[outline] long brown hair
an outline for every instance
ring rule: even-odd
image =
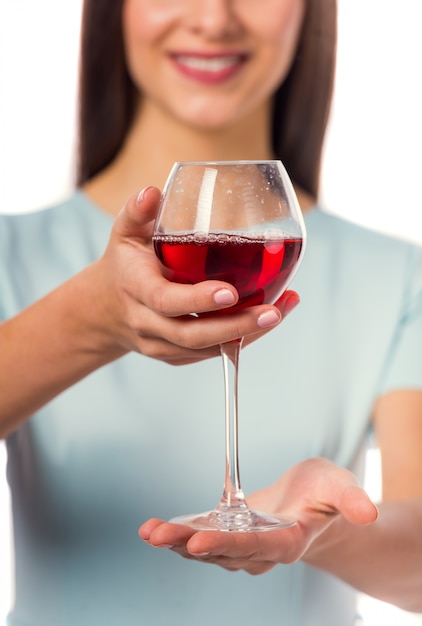
[[[334,77],[337,29],[337,13],[336,0],[306,0],[307,7],[296,57],[288,76],[276,93],[274,99],[272,135],[274,152],[283,162],[292,179],[311,195],[317,196],[323,142],[331,104]],[[81,185],[99,172],[111,162],[121,148],[134,117],[138,93],[128,73],[125,58],[122,28],[122,10],[123,0],[85,0],[82,18],[79,97],[79,137],[77,175],[77,184]]]

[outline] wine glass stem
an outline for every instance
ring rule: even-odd
[[[226,451],[226,462],[224,486],[224,492],[219,507],[222,508],[235,508],[239,506],[246,506],[243,492],[240,483],[238,449],[238,373],[239,357],[243,339],[237,340],[225,343],[220,346],[223,364],[225,393],[225,429]]]

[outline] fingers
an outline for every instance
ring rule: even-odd
[[[157,265],[156,271],[144,287],[145,294],[151,303],[151,307],[157,312],[168,317],[179,317],[184,315],[205,313],[227,309],[238,301],[238,295],[236,289],[231,285],[217,281],[206,281],[194,284],[183,284],[170,282],[162,276]]]
[[[280,323],[299,301],[298,295],[292,291],[285,292],[275,305],[261,305],[251,307],[225,315],[218,316],[217,312],[229,309],[238,302],[238,294],[233,285],[219,281],[204,281],[193,285],[173,283],[163,276],[162,268],[151,246],[153,226],[159,207],[161,195],[158,188],[148,187],[129,199],[115,220],[109,246],[104,256],[103,271],[105,290],[104,305],[125,348],[138,351],[150,357],[175,364],[189,363],[218,354],[220,344],[244,337],[245,345],[257,339]],[[115,310],[110,305],[110,295],[117,286],[118,295]]]
[[[172,524],[156,518],[152,518],[146,522],[140,527],[138,532],[140,537],[149,544],[155,547],[163,547],[170,548],[179,545],[185,544],[196,531],[186,526],[178,524]]]
[[[142,276],[148,276],[148,280],[140,280],[137,259],[133,262],[131,269],[126,272],[125,290],[132,295],[135,303],[144,304],[146,308],[136,307],[131,308],[131,324],[132,328],[147,329],[151,336],[156,335],[181,346],[197,349],[204,348],[241,337],[261,333],[278,325],[282,319],[282,314],[276,306],[264,305],[247,308],[232,314],[223,316],[211,315],[196,317],[192,314],[214,313],[228,308],[237,302],[238,296],[234,286],[216,281],[206,281],[192,285],[173,283],[163,277],[155,257],[152,253],[148,258],[143,258]]]
[[[378,513],[377,508],[363,489],[359,486],[355,475],[347,469],[337,466],[327,459],[317,458],[307,460],[292,468],[288,473],[296,474],[292,484],[300,490],[308,503],[308,509],[314,513],[329,517],[338,514],[342,515],[348,521],[354,524],[364,525],[369,524],[376,520]]]
[[[152,518],[148,520],[148,521],[141,525],[138,531],[139,536],[145,541],[149,543],[151,534],[157,527],[164,522],[158,518]]]
[[[277,552],[277,562],[290,562],[290,544],[297,541],[293,538],[298,533],[292,527],[284,529],[262,532],[232,533],[209,531],[200,532],[192,536],[186,546],[190,554],[203,557],[214,558],[223,556],[234,561],[253,561],[261,563],[266,562],[275,562],[274,556]],[[284,556],[280,556],[284,550]]]
[[[281,313],[283,320],[300,302],[300,297],[296,292],[291,290],[286,290],[275,304],[279,309]]]
[[[192,316],[168,320],[164,323],[160,319],[161,332],[163,337],[173,341],[181,346],[193,349],[202,349],[250,335],[256,335],[260,330],[261,317],[265,317],[265,323],[272,323],[273,327],[280,323],[281,317],[278,312],[274,315],[266,309],[254,308],[239,312],[234,315],[198,318]]]
[[[369,524],[376,520],[378,513],[377,507],[370,499],[366,492],[360,487],[354,474],[347,469],[338,467],[333,463],[325,459],[315,459],[308,462],[315,463],[319,468],[319,483],[317,477],[317,484],[319,484],[320,492],[316,492],[320,499],[316,501],[316,505],[323,511],[341,514],[348,521],[354,524],[363,525]]]
[[[147,285],[143,285],[144,297],[150,304],[151,308],[156,312],[167,317],[179,317],[191,314],[209,314],[225,310],[231,315],[224,316],[224,322],[227,326],[228,331],[226,337],[222,337],[220,341],[225,341],[255,333],[265,334],[264,332],[277,326],[300,302],[297,292],[287,291],[275,305],[263,305],[248,307],[232,315],[229,310],[238,300],[238,295],[236,290],[232,285],[218,281],[210,280],[190,285],[170,282],[163,277],[157,266],[151,274]],[[215,325],[216,321],[221,325],[221,317],[201,316],[201,323],[197,328]]]
[[[266,306],[254,307],[240,311],[232,315],[195,317],[188,314],[191,308],[193,298],[189,298],[191,286],[168,284],[168,298],[162,306],[156,302],[154,294],[150,293],[148,288],[131,284],[126,290],[132,294],[126,310],[127,323],[132,330],[132,336],[136,341],[141,352],[153,358],[173,360],[172,352],[176,360],[196,358],[194,354],[189,354],[189,351],[210,350],[209,354],[203,356],[214,356],[219,353],[219,344],[252,335],[252,339],[257,338],[261,332],[262,317],[265,324],[272,323],[275,327],[282,319],[278,309]],[[204,306],[211,306],[207,297],[207,286],[202,284],[205,288],[200,300]],[[179,315],[172,317],[170,313],[174,314],[176,309]],[[175,295],[173,287],[177,290]],[[184,302],[185,308],[181,307]]]
[[[232,533],[213,531],[195,531],[185,526],[164,522],[153,518],[141,526],[139,530],[140,537],[152,546],[158,548],[169,548],[187,558],[192,558],[220,565],[226,569],[235,570],[243,569],[251,574],[260,574],[272,568],[277,563],[293,563],[301,554],[297,547],[301,542],[299,538],[300,530],[293,527],[275,531],[262,532]]]
[[[243,345],[245,347],[252,343],[264,335],[283,320],[299,304],[300,300],[299,295],[293,291],[285,291],[282,295],[274,304],[269,313],[266,311],[260,314],[259,319],[257,319],[257,324],[258,328],[255,334],[245,335]],[[274,309],[277,308],[280,314],[280,318],[275,324]]]
[[[244,336],[246,334],[261,332],[272,328],[279,324],[289,311],[284,306],[260,305],[246,308],[232,314],[229,309],[238,302],[238,295],[236,289],[230,284],[217,281],[209,280],[191,285],[168,282],[161,274],[157,274],[144,288],[144,292],[153,310],[162,315],[169,317],[179,317],[191,314],[210,314],[225,310],[229,313],[223,317],[210,315],[201,317],[201,321],[209,319],[209,326],[217,323],[221,325],[223,318],[225,324],[234,328],[229,334],[235,333],[232,338]],[[297,294],[293,293],[292,299],[298,298]],[[238,326],[238,331],[233,330]],[[229,336],[224,340],[229,340]]]
[[[198,314],[230,308],[238,302],[237,290],[231,285],[217,281],[206,281],[193,285],[182,285],[170,282],[162,278],[161,272],[155,272],[156,280],[150,282],[150,291],[154,308],[158,313],[173,317],[194,313]],[[123,237],[135,238],[144,237],[149,238],[152,234],[152,224],[157,214],[161,198],[160,189],[150,186],[130,198],[116,220],[115,229]],[[281,321],[281,317],[285,317],[299,302],[299,297],[294,291],[285,291],[274,307],[257,312],[258,316],[257,321],[258,329],[264,329],[271,328]]]

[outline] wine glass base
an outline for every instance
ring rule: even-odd
[[[199,514],[184,515],[175,517],[168,521],[172,523],[185,525],[197,530],[213,530],[229,532],[244,532],[267,531],[286,528],[294,526],[297,522],[284,519],[266,513],[248,509],[247,511],[236,511],[232,512],[216,510]]]

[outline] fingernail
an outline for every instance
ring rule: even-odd
[[[155,547],[160,548],[165,548],[169,549],[174,548],[174,545],[172,544],[158,544],[160,545],[156,545]]]
[[[281,317],[273,309],[262,314],[258,318],[257,323],[260,328],[267,328],[275,325],[280,321]]]
[[[299,297],[296,293],[292,293],[286,300],[283,304],[282,309],[282,314],[283,318],[287,316],[300,302],[300,298]]]
[[[236,300],[236,299],[234,295],[230,290],[226,289],[221,289],[214,293],[214,299],[215,303],[221,305],[225,305],[234,304]]]
[[[139,204],[141,203],[144,197],[146,191],[152,187],[150,186],[148,186],[146,187],[140,191],[137,197],[136,203]]]

